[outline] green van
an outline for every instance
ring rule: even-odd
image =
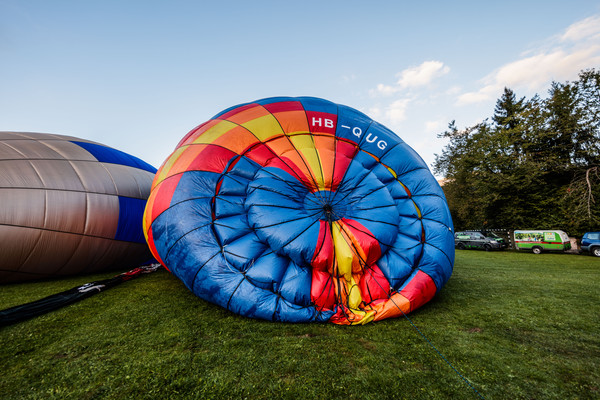
[[[564,251],[572,249],[569,237],[565,232],[558,230],[514,230],[514,242],[517,250],[529,250],[538,255],[544,251]]]

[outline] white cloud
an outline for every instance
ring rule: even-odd
[[[462,90],[463,89],[459,86],[452,86],[445,91],[445,94],[450,95],[455,95],[459,94]]]
[[[419,66],[408,68],[395,75],[399,78],[398,79],[395,85],[378,84],[376,88],[369,91],[370,95],[375,96],[379,95],[386,96],[390,96],[404,89],[425,86],[431,83],[436,79],[446,74],[450,71],[449,67],[444,65],[442,61],[425,61]]]
[[[399,89],[396,87],[391,86],[382,84],[378,84],[376,88],[376,89],[371,91],[371,94],[380,94],[386,96],[392,95],[392,94],[396,93]]]
[[[508,83],[502,83],[493,75],[484,80],[490,82],[478,90],[473,92],[469,92],[461,94],[457,97],[457,105],[460,106],[471,104],[480,103],[492,99],[496,98],[501,95],[504,87],[514,87]]]
[[[399,78],[397,82],[399,88],[404,88],[422,86],[430,84],[433,80],[446,74],[450,71],[450,68],[439,61],[427,61],[416,67],[405,69],[398,74]]]
[[[392,125],[396,125],[407,119],[407,110],[411,104],[416,104],[424,102],[422,96],[414,93],[399,99],[397,94],[405,90],[428,85],[438,78],[448,73],[451,70],[440,61],[426,61],[418,66],[405,69],[397,74],[398,78],[397,83],[390,85],[379,83],[376,88],[369,91],[372,96],[383,96],[392,97],[386,104],[371,108],[367,114],[376,120],[381,119]],[[430,100],[433,95],[427,95]]]
[[[575,23],[568,27],[565,32],[561,37],[561,41],[570,41],[575,42],[587,38],[593,37],[597,37],[600,33],[600,15],[596,15]]]
[[[461,106],[464,105],[482,102],[490,99],[494,97],[494,93],[498,92],[496,86],[487,86],[476,92],[468,92],[460,95],[457,99],[457,105]]]
[[[427,133],[437,133],[443,131],[448,122],[447,120],[436,120],[434,121],[426,121],[424,127],[424,131]]]
[[[393,123],[398,123],[406,119],[406,110],[410,102],[410,99],[400,99],[395,101],[388,106],[385,111],[385,117]]]
[[[383,114],[382,110],[378,107],[374,106],[366,110],[360,110],[363,112],[372,119],[377,120],[381,118]]]
[[[507,87],[535,92],[548,88],[551,81],[563,81],[576,79],[580,71],[600,64],[600,16],[594,16],[573,24],[558,39],[554,38],[547,50],[530,55],[504,65],[497,69],[482,80],[483,86],[478,90],[461,94],[457,99],[457,105],[471,104],[489,100],[501,95],[503,88]]]
[[[512,85],[525,86],[531,89],[538,89],[544,87],[551,80],[565,80],[573,77],[573,73],[577,73],[582,69],[596,65],[600,60],[600,42],[599,44],[576,50],[568,50],[558,49],[552,53],[540,54],[511,63],[499,69],[496,75],[497,82],[506,82]]]

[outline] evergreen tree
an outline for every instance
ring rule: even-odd
[[[570,217],[566,223],[572,231],[581,232],[600,229],[600,71],[590,69],[580,73],[579,80],[573,83],[574,90],[575,104],[578,125],[573,140],[572,156],[573,160],[573,172],[563,200],[564,205]]]
[[[518,98],[511,89],[506,88],[497,102],[490,123],[486,121],[460,131],[453,120],[446,131],[438,136],[449,140],[441,155],[437,155],[433,167],[435,173],[444,175],[446,179],[444,189],[457,229],[492,228],[564,229],[573,235],[581,235],[585,230],[600,229],[600,73],[592,69],[581,73],[577,82],[552,83],[547,100],[536,96],[529,100]]]
[[[568,83],[562,84],[554,82],[549,92],[550,96],[545,103],[546,115],[547,133],[544,137],[548,150],[546,156],[551,156],[555,164],[551,166],[556,175],[563,175],[576,165],[578,156],[576,149],[579,130],[579,121],[581,117],[577,105],[576,94],[577,90],[575,86]]]
[[[516,100],[516,94],[510,89],[505,87],[501,98],[497,101],[492,119],[495,123],[497,127],[508,130],[515,129],[519,124],[520,116],[525,108],[524,102],[526,97]]]
[[[516,153],[520,153],[522,144],[522,113],[526,110],[525,97],[518,100],[513,90],[505,87],[502,96],[497,101],[492,119],[495,124],[495,128],[507,136],[509,149]]]

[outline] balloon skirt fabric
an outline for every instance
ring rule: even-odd
[[[245,316],[269,320],[294,322],[327,321],[339,324],[361,324],[408,313],[429,301],[451,276],[454,259],[453,223],[442,190],[420,157],[393,132],[354,109],[317,98],[295,98],[277,97],[235,106],[222,112],[187,134],[156,174],[144,216],[144,232],[153,255],[199,297]]]

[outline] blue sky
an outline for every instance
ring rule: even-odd
[[[545,95],[552,81],[576,80],[579,70],[600,67],[600,1],[474,1],[436,2],[383,1],[195,1],[107,0],[97,1],[69,0],[0,0],[0,130],[58,133],[97,141],[135,155],[158,167],[188,131],[230,106],[270,96],[315,96],[356,108],[392,129],[431,164],[446,143],[436,137],[454,119],[459,127],[469,126],[492,115],[495,103],[507,85],[519,96]]]

